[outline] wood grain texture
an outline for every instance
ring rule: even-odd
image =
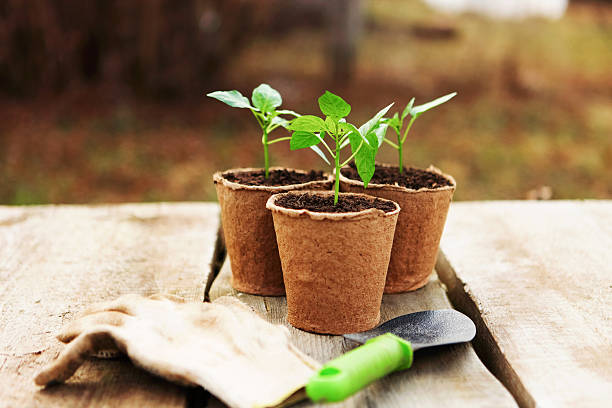
[[[188,390],[152,376],[132,366],[128,360],[90,360],[65,384],[42,390],[33,384],[33,376],[42,366],[55,357],[63,347],[54,337],[59,328],[91,303],[113,299],[125,293],[151,294],[156,292],[176,294],[192,300],[202,300],[216,241],[218,225],[218,208],[216,204],[144,204],[93,206],[0,207],[0,358],[0,403],[3,407],[104,406],[121,407],[162,406],[167,407],[186,406]]]
[[[608,406],[612,400],[612,247],[612,201],[568,201],[526,202],[509,202],[456,203],[452,205],[441,245],[442,252],[437,267],[441,279],[448,285],[452,302],[477,322],[478,334],[475,346],[483,360],[511,391],[521,406],[528,407],[538,406],[547,407],[570,406],[591,407]]]
[[[460,407],[516,407],[515,401],[502,385],[488,372],[475,353],[469,343],[441,348],[420,351],[416,354],[413,366],[409,371],[395,373],[371,385],[361,392],[334,407],[441,407],[445,406]],[[290,331],[292,342],[304,352],[322,363],[330,360],[357,346],[339,336],[319,335],[305,332],[294,328],[286,323],[286,298],[253,296],[235,291],[230,286],[231,268],[227,261],[211,288],[210,299],[225,295],[234,295],[272,323],[287,325]],[[429,284],[418,291],[402,294],[384,295],[381,310],[382,322],[403,314],[428,309],[451,308],[443,287],[434,274]],[[304,401],[299,407],[315,406]]]

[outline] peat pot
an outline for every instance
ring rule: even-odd
[[[273,195],[266,204],[273,217],[286,290],[289,323],[298,328],[311,332],[337,334],[356,332],[371,329],[379,323],[381,303],[395,227],[400,209],[398,203],[361,194],[340,194],[340,203],[359,201],[364,207],[376,205],[385,209],[371,208],[348,212],[316,212],[309,203],[314,200],[325,201],[333,207],[333,192],[303,192],[299,191]],[[295,208],[287,208],[287,199],[298,203]]]
[[[285,294],[281,267],[273,224],[272,216],[266,208],[266,202],[272,194],[296,190],[323,190],[332,188],[330,178],[321,172],[312,172],[274,167],[270,169],[270,177],[277,176],[281,182],[291,180],[293,175],[320,175],[323,179],[284,185],[248,185],[240,181],[241,177],[254,175],[263,180],[263,169],[243,168],[229,170],[215,173],[213,177],[220,205],[224,237],[232,272],[232,287],[239,291],[251,294],[273,296],[281,296]],[[279,177],[283,175],[290,177]]]
[[[402,210],[398,218],[387,276],[385,293],[400,293],[418,289],[426,285],[433,271],[440,241],[452,197],[456,187],[456,183],[453,177],[444,173],[431,165],[426,171],[406,168],[405,171],[427,172],[439,177],[446,185],[438,185],[431,187],[424,187],[416,189],[404,187],[397,184],[374,184],[376,174],[366,189],[363,182],[346,176],[348,168],[341,169],[340,188],[342,192],[362,193],[395,201],[399,204]],[[376,168],[391,168],[397,171],[397,167],[377,163]]]

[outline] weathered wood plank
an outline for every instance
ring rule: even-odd
[[[416,354],[413,367],[407,371],[393,374],[375,383],[336,407],[438,407],[442,406],[463,407],[499,407],[516,406],[515,401],[500,383],[488,372],[475,353],[469,343],[447,347],[420,351]],[[269,321],[278,324],[285,324],[289,329],[293,343],[304,352],[322,363],[330,360],[352,349],[355,345],[339,336],[318,335],[295,329],[286,323],[286,297],[260,297],[237,292],[230,287],[231,268],[227,260],[211,289],[211,299],[226,295],[233,295],[252,307]],[[411,293],[384,296],[381,312],[383,321],[408,313],[429,309],[451,308],[442,285],[435,275],[426,287]],[[315,405],[308,403],[302,403],[302,407]]]
[[[33,375],[63,348],[53,336],[61,326],[91,303],[112,299],[126,293],[151,294],[157,292],[176,294],[194,300],[202,300],[216,239],[218,226],[218,208],[216,204],[144,204],[101,206],[0,207],[0,357],[0,405],[12,407],[37,406],[111,406],[115,407],[166,406],[186,406],[187,390],[156,378],[132,366],[128,360],[91,361],[86,363],[68,383],[41,391],[33,383]]]
[[[612,201],[551,201],[545,202],[500,202],[456,203],[452,205],[441,245],[442,252],[437,267],[441,278],[449,288],[449,293],[454,304],[477,321],[478,333],[475,346],[483,360],[513,394],[521,406],[575,406],[588,407],[609,405],[612,400],[612,228]]]

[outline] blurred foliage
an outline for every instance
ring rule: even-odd
[[[329,74],[328,33],[325,25],[317,24],[316,10],[309,13],[307,23],[289,27],[260,16],[235,42],[220,42],[218,53],[210,53],[210,64],[218,64],[217,74],[199,78],[197,72],[204,68],[189,55],[205,43],[191,37],[186,19],[193,19],[192,11],[171,7],[160,16],[160,25],[182,23],[186,34],[160,48],[159,65],[136,61],[142,58],[126,50],[133,63],[116,56],[119,66],[139,66],[145,92],[116,89],[127,69],[112,70],[105,62],[96,80],[83,81],[76,53],[57,67],[58,78],[65,78],[65,86],[18,100],[8,96],[0,100],[0,203],[11,204],[184,200],[215,200],[212,173],[221,169],[262,165],[263,161],[259,130],[247,112],[232,109],[201,95],[213,89],[238,89],[244,92],[267,81],[284,95],[283,106],[305,114],[317,112],[316,99],[326,88],[342,96],[354,107],[349,119],[359,124],[391,101],[404,106],[414,95],[418,104],[452,91],[460,93],[454,100],[418,119],[405,146],[405,162],[421,167],[433,164],[457,178],[456,200],[521,199],[540,186],[551,186],[554,198],[612,198],[612,52],[612,9],[608,3],[571,3],[566,16],[559,21],[529,20],[518,22],[491,21],[474,15],[438,15],[417,1],[379,0],[364,3],[365,28],[359,44],[353,80],[337,84]],[[71,42],[62,38],[42,56],[31,55],[24,66],[12,65],[8,48],[0,47],[0,81],[6,81],[6,71],[23,77],[24,90],[55,81],[35,73],[56,48],[69,55]],[[321,167],[317,156],[309,151],[289,152],[288,144],[271,145],[272,163],[299,168]],[[118,27],[116,43],[126,43],[120,28],[138,20],[136,8],[111,21]],[[105,24],[96,15],[76,10],[70,24]],[[396,152],[383,146],[380,160],[394,163]],[[0,17],[6,18],[9,3],[15,8],[16,0],[0,6]],[[228,1],[228,6],[247,7],[248,1]],[[152,99],[146,95],[175,95],[171,100]],[[6,26],[0,23],[0,41],[5,41]],[[115,2],[128,9],[139,2]],[[272,1],[261,3],[257,13],[262,13]],[[5,95],[14,93],[1,82]],[[24,19],[38,19],[34,11]],[[85,35],[76,27],[73,35]],[[33,9],[47,4],[39,1]]]

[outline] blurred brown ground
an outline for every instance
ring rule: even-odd
[[[406,144],[405,162],[422,168],[432,163],[458,180],[457,200],[525,198],[530,190],[551,186],[554,198],[612,198],[612,7],[609,2],[572,2],[565,16],[559,21],[533,19],[517,22],[492,21],[475,15],[450,16],[434,12],[418,1],[380,0],[363,2],[364,29],[358,45],[352,79],[335,81],[329,52],[330,32],[321,1],[299,1],[291,8],[278,1],[194,1],[190,2],[150,1],[95,1],[79,6],[69,1],[22,3],[16,0],[0,1],[0,204],[200,200],[216,199],[211,179],[214,170],[261,165],[263,155],[257,125],[247,110],[232,109],[203,95],[210,90],[240,89],[245,95],[263,81],[282,92],[285,107],[303,113],[317,113],[316,99],[326,88],[344,97],[353,106],[352,121],[361,123],[391,101],[402,107],[415,95],[418,104],[452,91],[460,93],[454,100],[418,119]],[[286,143],[271,146],[273,164],[302,168],[325,167],[311,151],[290,152]],[[395,162],[394,152],[384,146],[379,161]]]

